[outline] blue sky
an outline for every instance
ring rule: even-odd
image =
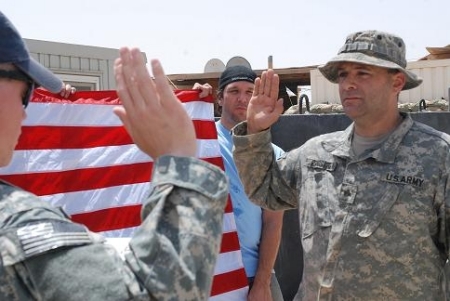
[[[248,60],[254,69],[263,69],[267,67],[268,57],[272,54],[274,68],[302,67],[324,63],[336,53],[349,33],[361,30],[374,29],[395,33],[405,39],[408,61],[414,61],[428,54],[425,46],[440,47],[450,44],[449,18],[450,0],[308,0],[249,1],[241,0],[216,1],[150,0],[79,0],[75,1],[55,0],[16,0],[3,2],[1,9],[11,20],[25,38],[112,48],[124,46],[136,46],[146,53],[148,58],[160,58],[167,74],[186,73],[202,73],[207,60],[216,57],[225,63],[234,56],[242,56]]]

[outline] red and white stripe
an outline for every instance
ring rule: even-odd
[[[10,166],[0,169],[0,177],[5,180],[32,192],[55,205],[63,207],[74,221],[85,224],[91,231],[100,232],[118,247],[129,239],[135,229],[140,223],[141,202],[148,191],[151,173],[152,159],[137,148],[112,110],[119,102],[116,91],[100,91],[78,92],[67,100],[43,90],[36,90],[27,111],[27,117],[22,128],[22,133]],[[248,290],[246,277],[242,262],[234,217],[230,200],[224,214],[222,246],[215,270],[210,300],[218,301],[227,300],[246,300]],[[223,168],[214,120],[212,99],[199,99],[198,91],[175,91],[194,123],[197,135],[198,157]]]

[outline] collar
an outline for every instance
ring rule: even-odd
[[[404,113],[400,113],[403,118],[403,120],[398,126],[379,148],[372,150],[367,153],[362,154],[358,160],[362,160],[371,157],[378,161],[388,163],[393,163],[395,159],[398,149],[404,137],[408,133],[414,122],[409,114]],[[351,158],[351,145],[354,129],[354,122],[351,125],[331,139],[327,141],[324,141],[322,145],[325,150],[331,153],[335,156],[346,158]]]

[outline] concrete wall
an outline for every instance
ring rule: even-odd
[[[308,139],[317,135],[333,131],[345,129],[351,122],[344,114],[324,114],[320,115],[312,114],[310,115],[283,115],[277,123],[272,128],[273,142],[281,147],[286,151],[288,151],[301,145]],[[299,226],[298,215],[296,210],[285,211],[283,229],[282,240],[275,268],[285,300],[286,301],[292,300],[298,288],[302,275],[303,260],[301,243],[299,237]],[[422,122],[447,133],[450,134],[450,112],[425,112],[423,113],[411,113],[412,119]]]

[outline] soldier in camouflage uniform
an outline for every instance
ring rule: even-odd
[[[102,237],[89,231],[82,225],[71,222],[61,209],[53,207],[32,194],[0,180],[0,300],[96,300],[207,300],[209,296],[214,268],[221,239],[223,212],[227,196],[227,183],[224,173],[216,167],[196,158],[196,140],[193,124],[167,83],[163,70],[158,61],[152,61],[154,80],[150,77],[139,49],[122,48],[115,64],[115,71],[119,95],[124,107],[113,108],[138,146],[154,159],[151,191],[142,208],[142,223],[129,243],[130,249],[123,261],[113,247],[105,244]],[[63,83],[49,71],[31,58],[18,32],[4,15],[0,12],[0,166],[5,166],[9,163],[20,132],[21,121],[26,117],[25,108],[36,84],[55,92],[59,92]]]
[[[400,91],[417,87],[422,80],[406,69],[405,45],[402,39],[394,35],[376,31],[364,31],[349,35],[337,56],[318,69],[328,80],[338,84],[342,104],[346,114],[354,121],[346,130],[322,135],[311,139],[276,162],[273,158],[269,128],[278,118],[282,110],[282,102],[277,101],[279,78],[272,70],[265,71],[256,83],[255,92],[250,102],[246,122],[237,125],[233,130],[235,148],[234,157],[250,199],[262,206],[275,210],[298,208],[301,240],[304,253],[303,279],[294,300],[445,300],[445,288],[448,281],[445,277],[444,268],[449,255],[450,232],[450,136],[426,125],[413,121],[411,117],[398,111],[397,101]]]

